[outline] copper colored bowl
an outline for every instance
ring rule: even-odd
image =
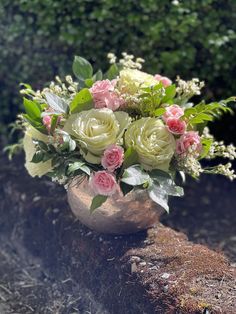
[[[125,197],[118,193],[110,198],[91,214],[89,209],[94,195],[88,183],[87,179],[82,180],[74,179],[69,186],[68,191],[68,201],[72,211],[77,218],[85,225],[91,229],[100,233],[117,234],[126,234],[135,233],[141,230],[144,230],[156,224],[159,220],[159,218],[164,211],[162,207],[159,206],[150,199],[146,191],[141,189],[128,193]]]

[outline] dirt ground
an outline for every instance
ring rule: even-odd
[[[48,230],[41,225],[37,225],[37,220],[43,214],[49,217],[53,224],[57,223],[58,212],[63,208],[67,207],[65,190],[44,179],[32,179],[26,173],[22,165],[22,157],[17,158],[13,163],[9,163],[5,158],[1,157],[0,184],[0,308],[0,314],[26,314],[30,313],[47,314],[73,314],[77,313],[92,314],[108,313],[90,291],[78,281],[66,276],[65,266],[59,264],[64,277],[57,275],[60,268],[54,269],[54,262],[58,255],[55,247],[51,247],[48,239],[56,237],[53,231],[40,239],[40,229],[43,233]],[[204,177],[198,182],[189,179],[185,189],[185,197],[180,199],[174,198],[170,201],[171,213],[163,216],[162,223],[173,228],[184,232],[194,243],[202,243],[218,251],[222,252],[229,258],[232,265],[236,267],[236,217],[235,213],[236,189],[236,182],[232,183],[221,177],[209,177]],[[43,261],[40,257],[41,247],[49,245],[50,256]],[[23,214],[26,207],[32,209],[29,219]],[[30,241],[32,230],[37,231],[37,237],[32,237],[32,241]],[[85,228],[85,234],[89,234],[89,230]],[[17,192],[13,187],[17,184]],[[143,236],[137,234],[137,239]],[[62,241],[56,238],[54,242]]]

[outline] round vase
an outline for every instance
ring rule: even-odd
[[[68,201],[72,211],[77,218],[86,226],[95,231],[108,234],[126,234],[135,233],[153,226],[159,221],[159,218],[164,211],[164,209],[152,201],[145,190],[139,189],[133,191],[124,196],[120,192],[108,198],[106,202],[104,203],[92,213],[90,211],[90,207],[93,197],[95,196],[88,183],[88,179],[79,180],[75,178],[70,184],[68,188]]]

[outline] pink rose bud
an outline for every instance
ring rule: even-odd
[[[115,178],[113,175],[106,171],[97,171],[99,172],[95,172],[91,177],[90,181],[90,185],[95,193],[96,194],[110,196],[116,192],[118,191],[118,186],[116,182]]]
[[[44,116],[42,120],[43,120],[43,125],[46,127],[48,131],[50,131],[51,125],[51,116],[49,115],[45,115],[47,116]]]
[[[169,78],[165,77],[162,77],[160,80],[165,88],[166,87],[167,87],[171,85],[172,83],[172,82]]]
[[[90,89],[94,102],[95,106],[95,108],[99,109],[102,108],[108,108],[114,111],[118,109],[121,105],[123,105],[124,101],[116,92],[115,90],[116,80],[109,81],[108,79],[104,80],[95,82],[91,88]]]
[[[180,155],[183,154],[190,153],[194,153],[197,155],[199,155],[202,149],[201,139],[197,132],[193,131],[189,131],[181,136],[176,142],[176,153]]]
[[[115,145],[110,145],[105,151],[101,161],[102,166],[109,171],[112,172],[116,169],[120,167],[122,165],[124,157],[124,151],[122,147]]]
[[[180,106],[176,105],[172,105],[168,107],[166,107],[166,111],[163,115],[163,120],[166,121],[168,120],[166,119],[173,118],[179,118],[184,115],[184,111]]]
[[[181,120],[177,118],[168,118],[166,122],[168,130],[172,133],[177,135],[184,134],[186,130],[186,122]]]
[[[161,81],[159,80],[163,77],[159,74],[155,74],[157,75],[154,75],[154,77],[157,81]]]
[[[160,74],[156,74],[154,77],[157,81],[162,83],[164,87],[167,87],[171,85],[172,83],[172,81],[167,77],[161,76]]]

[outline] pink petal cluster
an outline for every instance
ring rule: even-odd
[[[48,115],[45,115],[42,120],[44,126],[47,128],[48,132],[50,132],[51,128],[52,116]],[[61,122],[61,118],[63,117],[59,116],[57,118],[56,126]]]
[[[166,119],[173,118],[179,118],[184,115],[184,111],[180,106],[176,105],[172,105],[168,107],[166,107],[166,111],[163,115],[163,120],[166,121],[168,120]]]
[[[176,142],[176,153],[180,155],[190,152],[190,151],[199,155],[202,149],[202,146],[200,137],[198,133],[198,132],[193,131],[189,131],[182,135]]]
[[[115,90],[116,81],[115,80],[111,81],[107,79],[106,80],[96,81],[90,89],[91,94],[92,94],[95,105],[95,108],[99,109],[104,108],[108,108],[114,111],[118,109],[122,104],[123,106],[124,100],[120,97],[119,97]]]
[[[116,182],[115,178],[113,175],[106,171],[97,171],[99,172],[95,172],[91,177],[90,181],[90,185],[95,193],[95,194],[100,195],[110,196],[114,194],[117,190],[118,192],[118,186]]]
[[[167,119],[166,124],[169,131],[170,132],[177,135],[184,134],[186,130],[186,122],[177,118],[173,117],[175,118],[171,118]]]
[[[161,74],[156,74],[154,77],[157,81],[162,83],[164,87],[167,87],[171,85],[172,83],[172,81],[167,77],[159,75]]]
[[[50,115],[47,115],[43,117],[42,121],[44,126],[47,128],[48,132],[50,132],[51,126],[51,120],[52,120]]]
[[[177,135],[184,134],[187,126],[185,121],[181,120],[180,121],[180,117],[184,115],[184,111],[180,106],[176,105],[173,105],[166,108],[166,112],[163,115],[163,119],[166,123],[167,127],[169,131],[170,132]]]
[[[114,144],[115,145],[110,145],[104,152],[101,162],[102,166],[109,171],[112,172],[116,169],[120,167],[122,165],[124,157],[124,152],[123,148],[119,146]]]

